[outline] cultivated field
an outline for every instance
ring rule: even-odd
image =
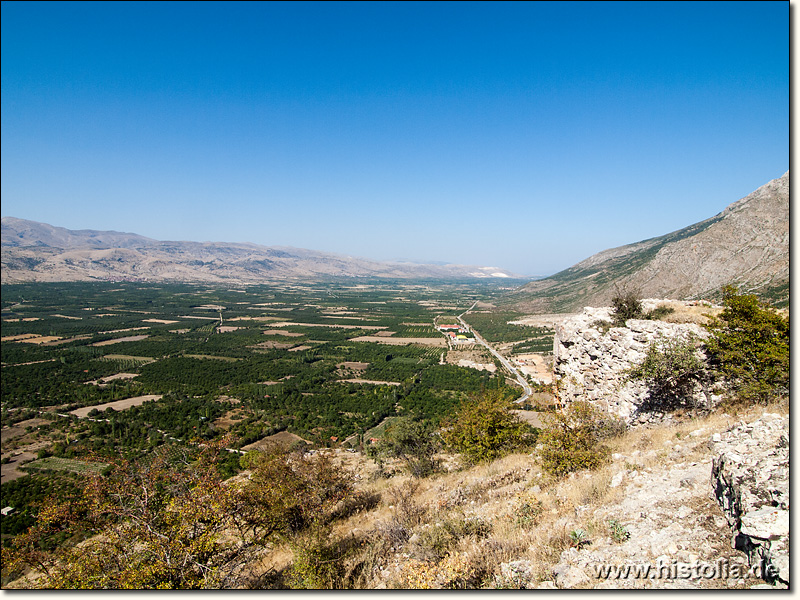
[[[133,406],[137,406],[152,400],[158,400],[163,396],[159,395],[145,395],[111,402],[95,406],[80,408],[69,412],[80,418],[85,418],[93,409],[102,412],[110,408],[116,411],[123,411]]]

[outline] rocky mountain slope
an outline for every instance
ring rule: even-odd
[[[72,230],[10,217],[2,217],[2,265],[1,272],[3,283],[43,281],[133,280],[137,281],[246,282],[254,283],[267,280],[317,277],[463,278],[520,277],[514,273],[494,267],[381,262],[303,249],[283,247],[268,247],[247,243],[160,241],[133,234],[110,231]]]
[[[768,183],[711,218],[663,236],[603,251],[553,276],[527,284],[507,297],[506,302],[525,312],[572,312],[589,305],[607,305],[617,289],[636,291],[644,297],[691,299],[715,297],[723,286],[730,283],[741,286],[744,291],[758,294],[782,306],[788,304],[789,287],[789,171]]]

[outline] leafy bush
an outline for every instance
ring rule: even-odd
[[[698,354],[699,341],[696,336],[691,335],[686,338],[660,336],[649,346],[644,361],[628,370],[627,377],[632,380],[640,380],[646,382],[650,390],[650,402],[661,405],[691,402],[696,385],[707,379],[707,371],[705,362]]]
[[[288,584],[294,589],[336,589],[341,587],[343,571],[342,556],[337,546],[329,541],[326,528],[314,528],[304,535],[291,542],[293,553],[293,561],[288,570],[287,577]]]
[[[540,447],[539,456],[542,467],[548,474],[558,477],[563,476],[571,472],[586,469],[597,469],[607,461],[610,451],[601,441],[624,430],[624,425],[614,418],[584,401],[579,401],[570,404],[565,411],[544,415],[545,426],[539,436]]]
[[[442,434],[444,441],[455,451],[463,454],[473,463],[490,461],[524,447],[533,442],[535,437],[534,430],[511,412],[512,403],[498,392],[489,391],[462,404],[455,416],[445,423]]]
[[[618,291],[612,299],[612,317],[614,326],[620,327],[624,327],[627,320],[632,319],[640,319],[644,317],[644,311],[641,300],[638,293],[631,291]]]
[[[707,328],[713,335],[707,344],[713,366],[725,379],[733,395],[741,401],[765,403],[789,393],[789,319],[783,317],[757,299],[755,295],[740,294],[734,286],[726,286],[723,290],[724,310],[707,324]]]
[[[378,456],[388,456],[401,459],[405,462],[410,474],[415,477],[423,477],[433,473],[436,467],[434,456],[439,447],[439,440],[432,426],[409,417],[403,417],[393,421],[386,429],[384,436],[379,442],[369,447],[369,452]]]

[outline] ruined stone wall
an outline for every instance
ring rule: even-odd
[[[644,415],[639,409],[649,396],[649,390],[644,383],[626,381],[626,371],[643,360],[650,344],[660,336],[686,338],[692,335],[702,338],[708,337],[708,333],[700,326],[692,323],[670,323],[654,320],[629,320],[626,327],[607,327],[612,320],[610,307],[596,308],[586,307],[583,312],[556,325],[554,340],[554,377],[558,382],[559,400],[564,403],[580,400],[587,400],[630,422],[638,419],[647,420],[654,415]],[[704,405],[713,403],[718,398],[712,398],[708,391],[698,390],[697,401]],[[646,310],[654,308],[660,301],[648,300],[643,302]]]
[[[716,455],[713,463],[712,482],[715,494],[731,528],[734,546],[747,554],[751,566],[757,566],[762,577],[771,584],[789,584],[789,527],[790,523],[789,470],[789,418],[765,412],[760,419],[751,423],[743,423],[724,433],[713,435],[712,448]]]

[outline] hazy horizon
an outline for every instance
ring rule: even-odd
[[[789,169],[789,2],[687,3],[280,3],[24,3],[2,3],[2,214],[71,229],[114,230],[164,240],[234,242],[296,247],[373,259],[497,266],[527,276],[553,274],[601,250],[669,233],[712,216]]]

